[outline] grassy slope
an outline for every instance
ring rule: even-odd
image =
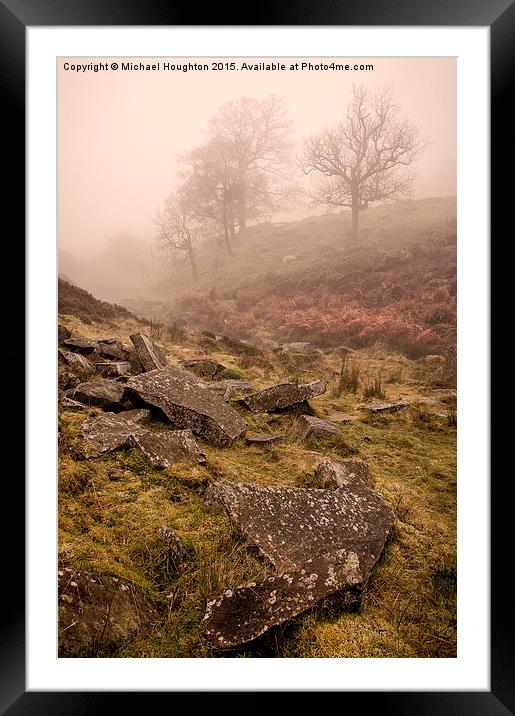
[[[204,657],[210,655],[200,631],[207,597],[219,591],[265,575],[269,568],[244,543],[224,517],[206,511],[200,497],[207,482],[220,478],[264,484],[314,484],[313,472],[322,455],[341,456],[353,454],[369,462],[379,492],[394,506],[397,518],[394,533],[380,562],[374,571],[359,613],[344,613],[332,607],[310,613],[285,630],[280,641],[269,640],[259,653],[249,650],[243,656],[314,657],[446,657],[455,655],[456,505],[456,430],[449,419],[438,414],[449,410],[448,399],[432,389],[435,383],[434,369],[397,355],[361,349],[353,359],[360,364],[362,382],[367,382],[381,369],[388,399],[406,398],[413,402],[428,395],[439,402],[386,417],[364,418],[342,427],[342,439],[307,445],[298,439],[295,422],[285,417],[279,425],[245,412],[250,429],[285,433],[287,440],[268,449],[246,447],[241,440],[226,450],[203,444],[209,467],[193,467],[183,464],[167,470],[155,470],[138,451],[117,452],[89,462],[76,459],[81,452],[80,425],[85,416],[99,411],[60,412],[59,529],[59,558],[75,566],[128,578],[143,588],[165,611],[163,622],[150,637],[132,642],[112,655],[140,657]],[[265,362],[216,352],[204,341],[205,353],[234,368],[261,388],[283,378],[329,378],[328,392],[311,403],[320,418],[330,409],[356,414],[362,394],[334,396],[340,358],[329,352],[309,363],[285,360],[270,352]],[[189,550],[188,568],[178,577],[170,568],[155,532],[162,523],[174,528]],[[188,338],[179,343],[159,342],[171,360],[202,355],[197,339]],[[85,325],[76,319],[65,322],[90,336],[106,335],[102,325]],[[122,322],[108,332],[125,340],[133,324]],[[372,443],[360,440],[364,433],[372,437]]]
[[[102,322],[108,325],[112,325],[121,319],[138,321],[137,317],[125,308],[118,305],[96,299],[92,294],[60,277],[58,281],[58,309],[60,314],[80,318],[84,323]]]
[[[456,204],[454,198],[437,198],[373,208],[362,213],[360,242],[356,246],[348,237],[349,213],[309,217],[305,221],[252,227],[243,237],[235,239],[233,256],[228,256],[222,249],[198,248],[199,282],[193,287],[188,267],[183,263],[174,268],[172,278],[162,286],[163,308],[190,324],[219,332],[230,332],[249,337],[258,331],[279,340],[310,340],[327,345],[342,343],[358,347],[380,341],[414,356],[441,352],[455,342],[456,294]],[[156,303],[135,302],[127,305],[140,312],[156,315]],[[295,261],[283,262],[286,256],[295,256]]]

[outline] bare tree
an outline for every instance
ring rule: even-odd
[[[312,196],[315,204],[330,207],[349,207],[352,212],[352,239],[357,240],[359,213],[370,205],[390,201],[409,196],[414,178],[410,166],[425,147],[417,128],[401,115],[400,109],[394,102],[392,88],[379,89],[372,97],[363,86],[353,87],[353,97],[347,109],[346,118],[338,124],[304,140],[300,165],[305,174],[314,174],[315,178]]]
[[[286,111],[283,101],[275,95],[271,95],[261,100],[244,97],[229,101],[218,110],[211,120],[209,128],[210,137],[221,142],[229,156],[234,172],[233,200],[239,232],[244,231],[247,220],[272,203],[280,202],[281,191],[280,184],[284,179],[290,152],[290,143],[288,137],[291,131],[291,122],[286,119]],[[259,193],[253,191],[259,185]]]
[[[190,204],[198,220],[202,225],[206,234],[213,233],[222,240],[228,253],[232,256],[232,242],[235,232],[235,201],[237,177],[235,161],[231,149],[223,139],[214,138],[181,156],[180,161],[188,167],[187,172],[184,176],[184,189],[188,194]]]
[[[169,256],[186,258],[189,262],[192,272],[193,281],[197,281],[198,274],[194,248],[195,241],[198,237],[200,230],[197,214],[186,189],[182,186],[178,191],[168,196],[163,209],[158,211],[153,219],[153,223],[158,227],[157,239],[163,251]]]

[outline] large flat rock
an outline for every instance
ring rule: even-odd
[[[136,430],[131,434],[131,443],[138,447],[156,467],[167,468],[180,461],[187,460],[201,464],[205,464],[206,458],[194,438],[191,430],[160,431]]]
[[[330,458],[324,458],[317,467],[316,474],[322,487],[332,489],[362,487],[369,488],[373,488],[374,484],[368,465],[364,461],[351,459],[339,461],[334,460]]]
[[[272,411],[284,409],[304,402],[325,392],[326,388],[326,383],[322,380],[317,380],[310,383],[299,385],[295,383],[284,383],[275,385],[268,388],[245,397],[241,401],[248,409],[255,413]]]
[[[342,435],[340,428],[335,424],[317,417],[308,415],[302,415],[300,419],[302,435],[303,439],[310,440],[333,436],[334,435]]]
[[[131,446],[131,437],[136,433],[144,431],[136,421],[126,419],[123,413],[106,413],[101,415],[88,418],[83,422],[81,427],[82,433],[85,439],[84,451],[87,458],[93,458],[118,449]]]
[[[365,405],[362,409],[369,411],[373,413],[382,413],[395,412],[407,409],[409,407],[409,403],[405,401],[397,401],[399,402],[391,403],[381,402]]]
[[[137,333],[130,336],[130,339],[134,346],[138,358],[144,371],[150,371],[161,368],[167,365],[167,361],[166,358],[157,346],[145,335],[140,333]]]
[[[356,552],[362,573],[366,577],[380,555],[394,522],[394,511],[379,495],[367,487],[356,485],[351,489],[333,491],[322,489],[287,486],[275,487],[264,486],[248,483],[233,483],[226,481],[220,481],[207,488],[204,498],[207,505],[219,508],[224,511],[245,537],[279,570],[298,570],[306,560],[342,549]]]
[[[360,484],[332,491],[309,488],[286,487],[264,487],[253,484],[237,484],[222,481],[208,487],[204,498],[208,506],[222,509],[245,537],[276,567],[277,574],[259,583],[251,583],[226,590],[208,602],[205,617],[205,636],[217,650],[235,648],[255,639],[273,627],[285,623],[324,600],[337,594],[343,594],[357,602],[373,567],[379,558],[395,521],[393,510],[372,490]]]
[[[200,381],[179,366],[170,365],[164,368],[147,372],[132,378],[126,383],[126,394],[137,397],[146,404],[158,409],[178,428],[190,429],[196,434],[217,445],[223,446],[229,444],[245,433],[246,423],[237,412],[226,404],[220,396],[210,390]]]
[[[233,590],[228,589],[222,594],[208,601],[204,621],[206,638],[216,650],[233,649],[254,640],[273,627],[283,624],[313,607],[322,600],[342,591],[359,593],[362,582],[362,576],[357,555],[352,551],[339,550],[338,553],[318,557],[305,562],[302,569],[270,577],[259,583],[251,582]]]
[[[99,407],[107,411],[118,412],[125,409],[130,406],[128,401],[124,400],[124,386],[112,380],[104,379],[103,380],[84,382],[75,387],[69,397],[82,403],[90,407],[92,406]]]

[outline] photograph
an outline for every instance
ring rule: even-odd
[[[457,642],[457,61],[457,57],[143,57],[59,56],[57,62],[57,233],[56,398],[58,402],[57,651],[59,658],[457,659]]]

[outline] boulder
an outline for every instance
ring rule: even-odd
[[[269,412],[284,409],[306,401],[324,393],[326,389],[326,384],[324,380],[317,380],[310,383],[301,385],[294,383],[285,383],[272,386],[268,388],[245,397],[241,401],[248,409],[255,413],[264,412]]]
[[[58,571],[58,612],[58,653],[59,657],[89,657],[105,654],[136,636],[150,632],[154,624],[158,622],[158,614],[135,585],[112,576],[95,574],[90,572],[63,568]]]
[[[63,409],[84,409],[87,407],[77,401],[70,398],[66,396],[61,399],[61,405]]]
[[[259,446],[264,446],[283,441],[284,439],[284,435],[272,434],[247,434],[245,439],[248,445]]]
[[[66,337],[62,342],[62,345],[67,349],[73,352],[86,355],[91,353],[95,350],[97,346],[96,342],[86,338],[74,330],[67,339]]]
[[[254,640],[272,628],[285,623],[302,613],[312,608],[319,602],[345,590],[358,600],[363,577],[356,552],[341,549],[334,553],[307,560],[299,571],[288,571],[276,576],[271,576],[259,583],[252,582],[234,589],[228,589],[222,594],[208,601],[204,621],[206,638],[216,650],[234,649]]]
[[[134,397],[157,409],[163,414],[178,428],[189,428],[196,434],[217,445],[223,446],[231,443],[245,433],[246,423],[236,411],[230,407],[216,394],[178,365],[170,365],[165,368],[147,372],[132,378],[126,383],[126,395]]]
[[[126,361],[118,361],[114,362],[96,362],[96,368],[99,373],[105,377],[113,377],[113,378],[126,375],[131,372],[131,364]]]
[[[342,435],[339,427],[333,423],[310,415],[302,415],[300,419],[302,435],[302,438],[307,440],[316,439],[333,436],[334,435]]]
[[[90,407],[95,406],[107,411],[118,412],[132,407],[128,400],[124,399],[124,392],[125,386],[108,379],[103,379],[96,381],[92,381],[80,383],[69,396]]]
[[[83,422],[81,428],[85,441],[85,447],[84,451],[87,458],[93,458],[120,448],[132,446],[131,438],[135,433],[143,431],[143,428],[139,427],[136,421],[126,420],[123,413],[108,413],[88,418]]]
[[[69,351],[59,350],[58,353],[58,359],[60,364],[69,366],[71,369],[76,371],[85,377],[94,375],[96,372],[95,364],[83,355]]]
[[[236,394],[246,394],[253,393],[257,390],[252,384],[244,380],[227,379],[229,380],[218,381],[214,383],[208,384],[208,388],[218,393],[226,402],[233,398]]]
[[[185,460],[193,461],[204,465],[207,459],[194,438],[191,430],[187,430],[165,431],[156,432],[148,430],[137,430],[132,433],[130,443],[141,450],[154,466],[161,468],[168,468],[178,462]]]
[[[60,368],[58,372],[58,388],[61,390],[65,390],[76,387],[80,383],[80,379],[73,373],[65,369]]]
[[[320,352],[312,343],[306,342],[291,342],[293,343],[282,344],[281,351],[283,354],[290,353],[305,355],[310,355],[320,354]]]
[[[58,346],[62,345],[63,341],[69,338],[71,334],[70,330],[62,324],[58,324]]]
[[[366,487],[373,488],[374,484],[370,472],[368,465],[363,461],[350,459],[341,461],[336,461],[330,458],[324,458],[317,467],[316,474],[323,488],[339,489],[345,487]]]
[[[194,373],[200,377],[211,379],[215,378],[227,368],[217,361],[210,359],[196,359],[194,360],[184,360],[179,362],[180,365],[187,370]]]
[[[99,339],[97,342],[96,351],[102,358],[117,361],[123,361],[127,360],[128,349],[123,346],[122,342],[115,338],[109,338],[105,339]]]
[[[151,341],[145,334],[137,333],[130,336],[130,339],[134,346],[137,356],[142,364],[143,371],[150,371],[165,367],[167,364],[167,360],[163,354]]]
[[[339,594],[350,595],[353,602],[357,602],[373,567],[379,559],[394,522],[394,510],[369,488],[357,483],[338,490],[290,487],[266,487],[253,484],[238,484],[221,481],[207,487],[204,497],[207,506],[222,510],[239,530],[276,568],[278,574],[257,584],[252,583],[228,590],[208,602],[205,618],[206,638],[218,649],[234,648],[256,638],[274,626],[284,623],[329,597]]]
[[[395,403],[374,403],[367,405],[363,406],[363,409],[374,413],[395,412],[405,409],[409,407],[409,403],[405,401],[399,401]]]
[[[120,418],[136,423],[146,423],[152,418],[151,412],[147,409],[130,409],[122,412],[118,414]]]
[[[262,486],[250,483],[235,483],[220,481],[209,486],[203,496],[207,506],[221,509],[253,545],[279,570],[298,570],[306,560],[342,549],[356,552],[364,579],[379,557],[393,525],[394,515],[392,508],[377,494],[367,487],[356,485],[344,490],[331,490],[285,486],[278,487]]]

